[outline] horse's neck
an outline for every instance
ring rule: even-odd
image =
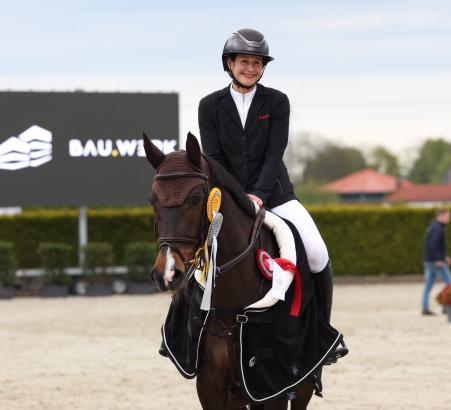
[[[229,194],[225,190],[221,207],[221,212],[223,215],[223,222],[220,234],[218,238],[218,248],[222,251],[217,255],[221,263],[227,262],[227,258],[232,259],[229,255],[236,256],[246,248],[249,242],[250,235],[254,222],[254,220],[238,206],[235,203]]]
[[[238,310],[252,303],[257,291],[257,288],[261,279],[258,274],[255,254],[252,250],[244,259],[236,264],[221,277],[217,281],[216,298],[215,304],[220,307]],[[217,260],[219,265],[227,263],[240,254],[248,247],[255,219],[251,217],[236,205],[229,194],[225,191],[223,198],[221,209],[223,216],[223,223],[220,234],[218,237],[218,255]]]

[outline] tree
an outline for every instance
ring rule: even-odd
[[[369,158],[369,162],[370,166],[380,172],[391,175],[398,178],[400,175],[400,168],[398,158],[383,146],[376,146],[370,153]]]
[[[428,139],[423,144],[420,149],[419,155],[410,172],[409,179],[417,183],[439,183],[443,182],[445,176],[451,165],[451,143],[449,143],[443,139]]]
[[[443,156],[441,160],[437,165],[435,171],[432,176],[432,182],[437,183],[451,183],[449,179],[451,172],[451,152],[448,152]]]
[[[326,183],[342,177],[351,173],[367,167],[366,161],[362,153],[359,149],[347,147],[342,147],[329,142],[313,155],[306,161],[303,177],[304,181],[314,181],[320,183]]]
[[[291,180],[296,185],[302,182],[305,165],[308,159],[315,155],[318,150],[322,149],[327,142],[321,135],[305,132],[299,132],[290,134],[287,148],[284,155],[284,161],[288,169]]]
[[[317,204],[315,205],[324,204],[328,204],[335,203],[339,202],[338,195],[334,192],[328,190],[324,188],[324,185],[320,185],[314,182],[311,181],[295,186],[295,191],[296,195],[301,201],[304,205]]]

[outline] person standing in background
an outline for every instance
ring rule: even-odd
[[[436,315],[429,308],[429,296],[435,280],[437,273],[446,285],[451,283],[451,274],[448,265],[451,265],[451,258],[446,254],[445,237],[445,227],[450,221],[451,212],[449,209],[441,208],[436,210],[436,216],[426,230],[423,261],[424,263],[424,288],[422,302],[422,315]]]

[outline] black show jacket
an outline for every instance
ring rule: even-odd
[[[204,152],[219,163],[233,175],[247,193],[251,193],[262,199],[264,204],[271,208],[296,198],[285,166],[282,159],[288,140],[290,107],[288,97],[280,91],[257,84],[257,89],[249,109],[244,130],[234,100],[230,93],[230,86],[206,96],[199,102],[199,124],[202,147]]]

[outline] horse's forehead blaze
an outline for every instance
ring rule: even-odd
[[[199,178],[187,177],[178,177],[176,178],[155,180],[153,184],[153,190],[162,206],[165,207],[179,206],[183,204],[190,192],[196,187],[203,184],[205,182]],[[197,172],[190,163],[187,157],[186,152],[182,151],[178,151],[167,155],[165,159],[158,168],[158,174],[190,173]]]

